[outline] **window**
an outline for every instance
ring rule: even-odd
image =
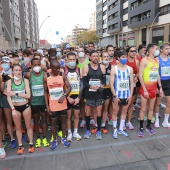
[[[107,10],[106,10],[103,12],[103,16],[105,16],[107,14]]]
[[[127,26],[128,24],[128,20],[124,20],[126,21],[123,21],[122,25],[123,23],[123,27]]]
[[[108,30],[112,30],[117,28],[118,27],[118,23],[116,23],[114,24],[109,26],[108,29]]]
[[[106,33],[107,32],[107,28],[105,28],[104,30],[103,28],[103,33]]]
[[[118,12],[117,12],[113,14],[108,17],[108,19],[109,21],[113,19],[118,16]]]
[[[104,8],[107,4],[107,1],[105,1],[103,5]]]
[[[103,25],[106,24],[107,24],[107,19],[103,20]]]
[[[150,1],[152,0],[138,0],[136,1],[131,4],[131,10],[132,10]]]
[[[109,11],[114,8],[114,7],[118,5],[119,1],[118,3],[118,0],[116,1],[112,4],[110,5],[108,9]]]
[[[164,15],[170,13],[170,4],[165,6],[164,6],[160,8],[160,14],[158,15]]]
[[[145,20],[149,18],[150,18],[151,12],[152,11],[149,11],[145,12],[141,14],[137,15],[133,17],[132,17],[130,22],[132,23],[140,21]]]
[[[123,15],[124,15],[128,13],[128,7],[123,10]]]

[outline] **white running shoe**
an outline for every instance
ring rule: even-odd
[[[6,153],[4,149],[5,148],[0,148],[0,159],[5,159],[7,154]]]
[[[155,120],[154,126],[155,128],[159,128],[159,118],[156,122]]]
[[[127,122],[129,123],[126,123],[126,128],[127,126],[130,130],[134,130],[134,127],[131,122]]]
[[[170,123],[168,121],[167,123],[163,122],[162,125],[164,127],[168,127],[166,128],[170,129]]]
[[[80,124],[80,128],[84,128],[86,123],[85,119],[84,121],[83,119]]]
[[[82,137],[78,134],[80,133],[73,133],[73,137],[76,138],[77,141],[82,140]]]
[[[95,123],[94,119],[91,119],[90,121],[90,125],[91,123],[92,125],[95,124]]]
[[[68,133],[67,140],[69,142],[73,141],[72,140],[72,133]]]

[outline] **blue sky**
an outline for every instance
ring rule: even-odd
[[[89,20],[91,16],[91,14],[95,11],[96,7],[96,0],[35,0],[36,5],[37,4],[39,16],[39,26],[40,26],[42,22],[47,16],[52,16],[46,20],[43,25],[40,31],[40,38],[43,39],[48,31],[50,31],[49,32],[46,37],[47,40],[51,43],[60,43],[61,41],[61,37],[65,38],[67,34],[71,33],[71,31],[74,27],[75,25],[80,24],[82,27],[89,28]],[[59,34],[58,36],[54,33],[59,30]]]

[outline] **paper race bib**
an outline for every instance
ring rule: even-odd
[[[158,73],[156,72],[150,72],[149,79],[150,82],[157,82],[158,78]]]
[[[62,95],[63,97],[63,88],[53,88],[55,89],[50,89],[49,91],[51,100],[58,100]]]
[[[79,81],[71,81],[68,83],[70,83],[72,90],[71,88],[71,92],[75,92],[78,93],[79,91]]]
[[[96,80],[94,79],[89,81],[90,86],[100,86],[101,85],[101,81],[100,80]],[[96,92],[98,90],[90,89],[88,90],[91,91]]]
[[[25,98],[21,98],[21,97],[14,95],[16,96],[12,96],[12,102],[25,102],[27,100]],[[25,90],[21,91],[13,91],[16,93],[21,94],[25,94]]]
[[[43,85],[36,85],[32,86],[32,96],[44,96],[44,89]]]
[[[163,77],[170,76],[170,67],[161,67],[161,74]]]
[[[117,86],[118,90],[119,91],[125,91],[129,90],[129,79],[124,79],[122,80],[118,80],[118,88]]]

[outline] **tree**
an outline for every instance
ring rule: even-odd
[[[84,44],[82,45],[88,44],[88,42],[98,43],[99,40],[97,36],[96,35],[96,31],[84,31],[80,33],[77,37],[77,44]]]

